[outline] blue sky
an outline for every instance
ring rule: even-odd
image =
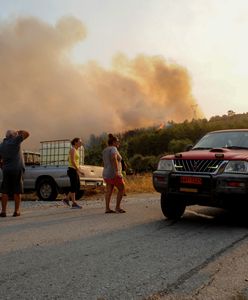
[[[247,97],[248,64],[247,59],[248,45],[246,41],[248,32],[248,2],[244,0],[130,0],[123,1],[119,0],[41,0],[0,0],[0,21],[5,22],[18,16],[34,16],[50,24],[54,24],[63,16],[72,15],[81,20],[87,29],[87,37],[75,46],[71,56],[76,63],[83,64],[90,60],[95,60],[108,69],[111,64],[112,57],[118,52],[122,52],[131,59],[141,53],[148,55],[159,55],[169,62],[174,62],[186,68],[191,76],[193,96],[207,117],[226,114],[229,109],[239,113],[248,112]]]

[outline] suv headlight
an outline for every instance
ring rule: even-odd
[[[173,167],[173,165],[172,160],[169,160],[161,159],[158,164],[158,166],[157,170],[170,171],[172,171]]]
[[[248,171],[248,162],[246,161],[229,161],[225,168],[224,172],[227,173],[247,173]]]

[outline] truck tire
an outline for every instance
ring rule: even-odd
[[[44,178],[39,181],[37,185],[37,189],[36,191],[38,196],[40,200],[47,201],[52,201],[57,199],[58,193],[57,187],[55,183],[52,179],[46,178]]]
[[[165,217],[170,220],[178,220],[183,214],[185,210],[186,206],[186,205],[183,200],[179,200],[168,195],[169,194],[162,193],[161,196],[161,209]]]

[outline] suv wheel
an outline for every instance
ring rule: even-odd
[[[51,201],[56,200],[56,199],[58,195],[58,191],[55,183],[52,179],[46,178],[40,180],[37,185],[37,194],[40,200],[49,201]]]
[[[169,194],[162,193],[161,196],[161,209],[163,213],[166,218],[172,220],[176,220],[180,218],[183,214],[185,210],[186,206],[186,204],[181,200],[179,200],[168,195]]]

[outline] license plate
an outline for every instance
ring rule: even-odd
[[[191,184],[198,185],[202,185],[202,178],[198,177],[185,176],[181,176],[180,179],[180,183],[185,184]]]
[[[196,193],[199,191],[197,189],[193,188],[180,188],[180,192],[185,192]]]

